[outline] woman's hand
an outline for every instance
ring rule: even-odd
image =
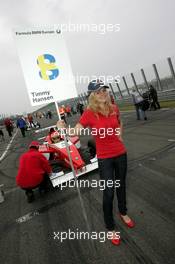
[[[58,120],[56,126],[58,129],[62,128],[66,128],[66,125],[64,121],[63,120],[59,120],[59,122]]]
[[[61,130],[64,131],[66,131],[67,135],[70,135],[68,136],[72,137],[76,136],[81,135],[81,131],[83,128],[83,126],[79,123],[78,122],[74,128],[67,128],[65,122],[62,120],[61,120],[57,122],[56,127]]]

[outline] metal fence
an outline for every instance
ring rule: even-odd
[[[175,74],[173,64],[175,64],[175,59],[173,56],[172,58],[168,57],[167,60],[162,61],[152,65],[151,67],[143,68],[138,71],[134,73],[131,73],[121,77],[119,82],[116,81],[110,84],[111,92],[115,97],[116,100],[121,103],[132,103],[131,94],[133,89],[136,89],[141,94],[149,90],[149,84],[153,85],[156,90],[157,90],[160,101],[165,100],[175,100]],[[82,103],[87,104],[87,97],[86,93],[80,93],[78,100],[84,102]]]

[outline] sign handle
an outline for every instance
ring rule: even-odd
[[[74,168],[72,159],[69,147],[67,140],[67,137],[64,131],[64,141],[66,148],[68,154],[69,160],[71,167],[75,182],[76,182],[76,187],[78,194],[79,199],[82,210],[83,215],[86,225],[88,232],[91,233],[91,232],[88,220],[86,211],[83,200],[81,196],[81,193],[79,187],[77,183],[78,179],[77,181],[76,173]],[[59,120],[61,120],[61,116],[59,110],[57,102],[55,100],[55,104]],[[95,241],[91,240],[92,249],[94,250],[95,246],[94,247],[94,242]]]

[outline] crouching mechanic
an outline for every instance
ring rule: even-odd
[[[45,156],[38,151],[39,149],[39,143],[36,141],[32,141],[27,152],[21,155],[20,160],[18,172],[16,179],[16,182],[18,186],[22,188],[25,192],[27,197],[27,201],[30,203],[34,200],[34,196],[33,189],[39,187],[39,192],[46,191],[49,183],[49,176],[52,172],[52,170]]]

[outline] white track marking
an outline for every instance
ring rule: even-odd
[[[38,211],[33,211],[35,212],[31,212],[17,219],[16,218],[16,222],[20,224],[21,223],[22,223],[26,222],[30,220],[34,217],[40,214],[39,213]]]
[[[4,192],[5,194],[5,195],[15,191],[19,189],[19,187],[16,187],[12,188]]]
[[[16,135],[18,131],[17,129],[15,133],[13,136],[10,141],[5,150],[1,156],[0,158],[0,162],[3,160],[7,153]]]

